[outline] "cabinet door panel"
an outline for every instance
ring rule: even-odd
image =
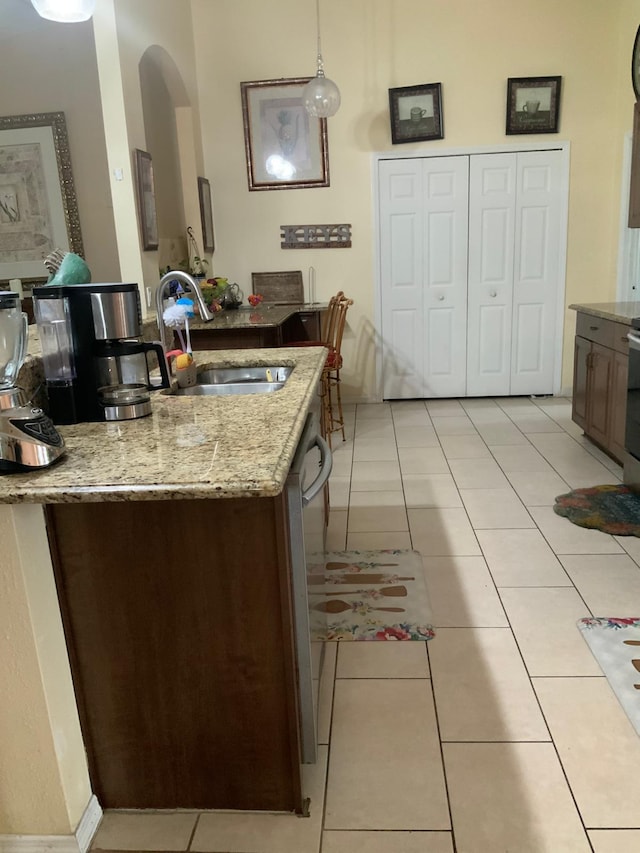
[[[576,335],[574,351],[574,369],[572,411],[572,418],[583,430],[587,430],[587,395],[589,358],[591,351],[591,342]]]
[[[517,186],[513,299],[513,343],[511,357],[511,394],[552,394],[556,349],[556,335],[563,333],[558,323],[558,300],[560,288],[561,151],[539,151],[517,153]]]
[[[625,444],[626,410],[628,375],[628,356],[617,352],[613,356],[613,380],[610,404],[611,408],[611,423],[609,451],[622,463],[624,458]]]
[[[473,155],[470,162],[468,330],[467,373],[467,392],[470,396],[507,395],[510,390],[513,266],[516,160],[516,154]]]
[[[614,351],[593,342],[592,347],[591,365],[588,382],[588,397],[587,430],[589,435],[602,446],[607,447],[609,443],[610,427],[610,406],[609,402],[612,387]]]

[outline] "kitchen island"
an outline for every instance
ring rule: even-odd
[[[223,310],[215,314],[213,320],[206,322],[197,319],[190,323],[193,350],[229,349],[259,347],[280,347],[292,342],[305,340],[316,341],[321,339],[321,317],[327,306],[325,303],[312,303],[284,305],[262,303],[256,307],[243,306],[237,309]]]
[[[304,812],[300,765],[300,736],[287,506],[283,488],[309,409],[314,407],[325,351],[319,348],[196,353],[201,366],[288,365],[294,368],[284,387],[275,393],[232,397],[180,397],[161,392],[152,395],[152,415],[134,421],[60,426],[68,454],[49,470],[0,477],[0,504],[42,503],[92,788],[103,808],[193,808],[250,809]]]
[[[577,312],[574,354],[574,369],[572,418],[596,444],[622,465],[625,454],[625,434],[629,348],[627,334],[633,321],[640,317],[640,302],[615,302],[611,303],[574,304],[568,306]]]

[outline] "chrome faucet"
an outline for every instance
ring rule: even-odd
[[[213,320],[213,316],[207,307],[197,280],[187,273],[180,270],[166,272],[160,280],[156,293],[156,303],[157,323],[161,342],[166,352],[167,348],[165,336],[165,327],[163,319],[164,307],[164,298],[167,285],[174,280],[178,280],[189,287],[193,293],[199,308],[200,315],[200,319],[204,321],[209,321]]]

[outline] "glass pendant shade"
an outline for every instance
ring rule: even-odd
[[[340,106],[341,98],[339,90],[336,84],[331,80],[325,77],[324,73],[318,72],[318,75],[310,80],[303,89],[302,96],[304,105],[308,114],[315,117],[324,118],[335,115]]]
[[[53,21],[65,23],[82,22],[90,19],[95,10],[96,0],[30,0],[33,6],[41,17]]]

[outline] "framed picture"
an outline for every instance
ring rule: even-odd
[[[310,117],[303,106],[302,91],[310,78],[293,78],[241,83],[241,90],[245,144],[249,191],[325,187],[329,186],[329,167],[326,119]]]
[[[154,250],[158,248],[158,233],[152,160],[151,156],[148,152],[138,149],[134,149],[138,204],[138,210],[142,241],[144,250]]]
[[[441,82],[389,89],[389,102],[392,144],[433,140],[444,138],[442,107]]]
[[[83,255],[83,245],[64,112],[53,112],[0,117],[0,280],[19,278],[26,282],[41,282],[49,278],[44,264],[45,257],[56,248]]]
[[[201,222],[203,238],[203,247],[205,252],[213,252],[215,247],[214,240],[214,236],[212,206],[210,183],[207,179],[198,177],[198,188]]]
[[[558,133],[561,80],[561,76],[546,76],[548,77],[508,78],[506,120],[506,134]]]

